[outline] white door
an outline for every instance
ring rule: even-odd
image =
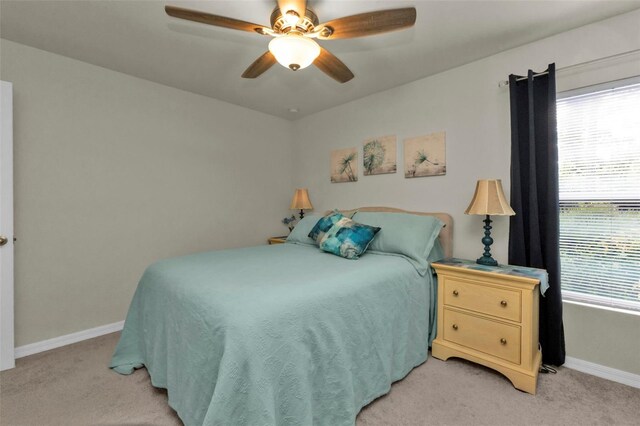
[[[4,81],[0,81],[0,371],[15,367],[14,348],[14,303],[13,292],[14,288],[13,259],[14,244],[13,239],[13,119],[12,84]]]

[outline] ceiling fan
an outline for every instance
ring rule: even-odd
[[[314,39],[323,40],[343,39],[367,36],[414,26],[417,11],[413,7],[369,12],[336,19],[320,24],[317,16],[306,4],[306,0],[278,0],[270,19],[271,28],[236,19],[168,5],[165,8],[166,13],[173,17],[226,28],[256,33],[262,35],[274,37],[269,44],[269,50],[262,55],[247,68],[242,75],[243,78],[257,78],[277,62],[295,72],[312,64],[331,77],[341,83],[351,80],[354,76],[350,69],[338,58],[318,44]]]

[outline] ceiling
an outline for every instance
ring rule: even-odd
[[[342,60],[356,75],[349,83],[339,84],[314,67],[294,72],[276,64],[256,80],[241,79],[240,75],[256,58],[266,51],[270,37],[183,21],[166,16],[163,5],[171,4],[267,25],[275,0],[248,1],[106,1],[28,1],[2,0],[0,4],[0,36],[10,40],[159,83],[221,100],[288,119],[294,119],[415,80],[551,35],[639,8],[640,1],[350,1],[309,0],[309,5],[315,10],[321,22],[348,15],[381,9],[415,6],[417,10],[417,23],[412,29],[363,38],[319,42]],[[289,112],[291,108],[299,109],[297,113]]]

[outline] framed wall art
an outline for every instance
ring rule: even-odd
[[[331,151],[331,172],[330,174],[332,183],[351,182],[356,182],[358,179],[358,173],[357,148],[353,147],[353,148],[334,150]]]
[[[363,143],[363,168],[365,176],[383,174],[396,173],[397,167],[397,139],[395,135],[367,139]]]
[[[422,136],[404,139],[404,164],[405,178],[436,176],[446,174],[446,160],[445,131]]]

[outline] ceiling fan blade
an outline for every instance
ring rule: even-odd
[[[272,29],[260,25],[227,17],[215,15],[203,12],[167,5],[165,8],[166,13],[173,17],[206,24],[216,26],[232,29],[251,32],[255,32],[259,34],[265,34]]]
[[[273,54],[269,50],[262,55],[247,68],[242,75],[242,78],[255,78],[259,76],[269,69],[273,65],[277,62]]]
[[[325,49],[321,47],[321,52],[314,62],[314,65],[326,74],[342,84],[352,79],[354,75],[351,71],[341,60]]]
[[[304,17],[306,10],[306,0],[279,0],[277,1],[281,14],[285,15],[287,11],[293,10],[297,13],[299,17]]]
[[[395,30],[406,28],[414,25],[416,18],[416,8],[401,8],[371,12],[335,19],[322,24],[315,28],[326,28],[330,31],[320,31],[318,39],[339,39],[352,38],[372,35]]]

